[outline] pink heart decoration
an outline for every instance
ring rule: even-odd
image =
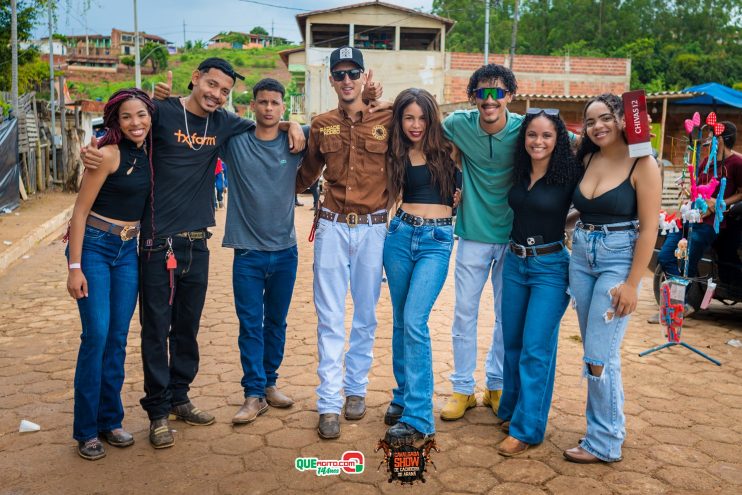
[[[706,119],[706,124],[710,126],[714,126],[715,125],[717,121],[717,117],[715,113],[711,112],[712,113],[709,113]]]
[[[692,123],[693,123],[695,127],[699,127],[701,122],[700,114],[699,112],[695,112],[692,117]]]
[[[695,127],[693,121],[689,119],[685,119],[684,124],[685,129],[687,134],[692,134],[694,127]]]
[[[717,136],[721,135],[722,133],[725,129],[725,127],[723,123],[717,123],[715,124],[714,125],[714,134]]]

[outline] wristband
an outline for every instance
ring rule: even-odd
[[[81,269],[81,263],[70,263],[68,266],[69,269]]]

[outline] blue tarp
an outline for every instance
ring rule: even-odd
[[[733,89],[718,83],[711,82],[691,87],[685,88],[683,92],[691,92],[704,93],[703,95],[697,96],[689,99],[674,101],[673,104],[684,105],[700,105],[727,106],[742,109],[742,92]]]

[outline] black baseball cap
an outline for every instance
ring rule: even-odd
[[[200,71],[207,71],[212,68],[217,69],[221,71],[236,81],[236,79],[244,80],[244,76],[234,71],[232,65],[227,61],[221,58],[216,57],[212,57],[206,59],[199,64],[198,69]],[[188,86],[188,90],[193,89],[193,84],[191,81]]]
[[[363,56],[360,50],[356,48],[348,46],[343,46],[333,51],[330,56],[330,70],[332,71],[337,64],[347,61],[354,63],[361,69],[365,69],[364,65]]]

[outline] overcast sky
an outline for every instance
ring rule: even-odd
[[[263,26],[269,33],[273,22],[274,35],[296,42],[302,41],[294,15],[307,11],[324,9],[361,2],[350,0],[260,0],[254,2],[244,0],[138,0],[138,21],[140,31],[161,36],[179,46],[183,44],[183,22],[185,21],[186,40],[207,40],[217,33],[230,30],[247,32],[256,25]],[[113,27],[123,30],[133,30],[133,0],[58,0],[59,11],[55,32],[67,35],[77,34],[110,34]],[[433,0],[386,0],[390,3],[430,12]],[[48,26],[44,16],[35,31],[35,38],[48,35]],[[92,5],[86,13],[82,7],[88,3]]]

